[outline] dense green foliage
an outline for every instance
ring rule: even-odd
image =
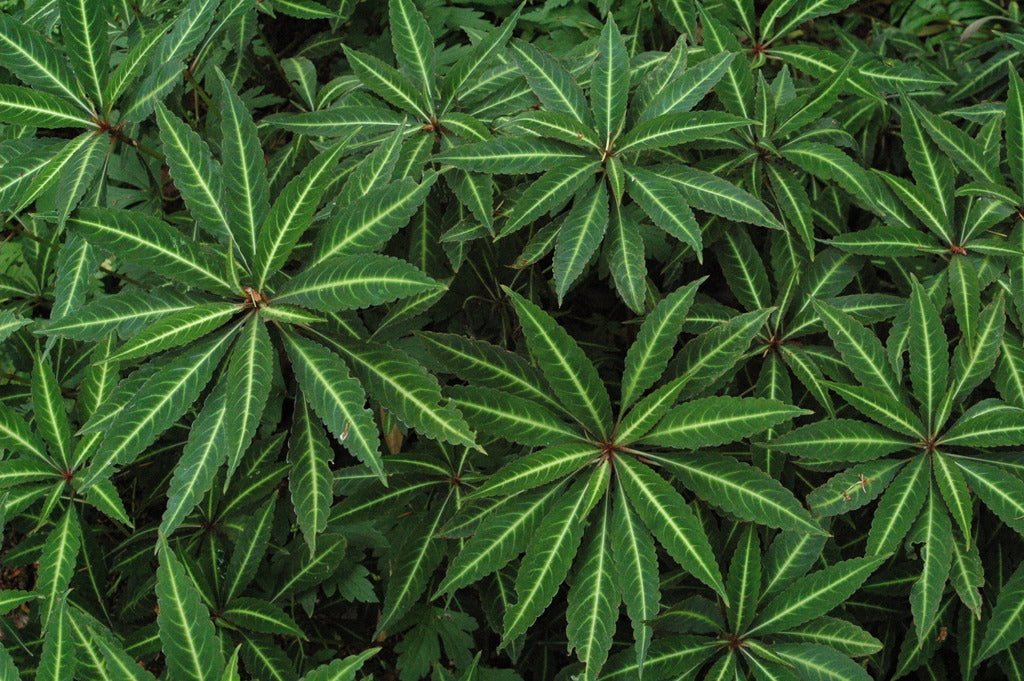
[[[1024,83],[1024,27],[1017,4],[991,1],[711,0],[478,0],[0,0],[0,681],[572,681],[1024,679]]]

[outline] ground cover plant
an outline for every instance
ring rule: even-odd
[[[0,680],[5,681],[669,681],[815,681],[1024,679],[1024,24],[1016,1],[472,0],[0,0]]]

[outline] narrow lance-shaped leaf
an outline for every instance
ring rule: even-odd
[[[888,556],[856,558],[839,562],[802,578],[776,596],[758,615],[752,627],[747,630],[746,635],[752,635],[758,632],[767,633],[783,631],[828,613],[852,595]]]
[[[42,595],[41,616],[44,627],[51,621],[57,610],[65,600],[65,595],[76,566],[82,540],[82,532],[78,516],[72,504],[47,536],[40,557],[36,590]]]
[[[979,662],[988,658],[1003,650],[1024,637],[1024,566],[1019,566],[1001,587],[990,618],[986,625],[984,638],[978,658]]]
[[[506,611],[504,621],[503,644],[507,645],[527,629],[547,607],[565,578],[580,543],[587,514],[607,488],[610,467],[602,464],[588,476],[581,479],[554,503],[533,537],[519,568],[515,585],[517,600],[513,607]]]
[[[534,536],[542,520],[555,499],[565,492],[565,483],[553,485],[541,491],[515,496],[513,500],[493,511],[483,519],[461,550],[451,561],[444,579],[431,599],[445,592],[450,593],[502,568],[523,551]]]
[[[401,259],[375,254],[336,256],[306,270],[289,280],[274,298],[275,303],[292,303],[327,312],[364,308],[415,295],[441,286],[414,266]]]
[[[226,394],[233,386],[223,375],[217,382],[191,426],[186,443],[172,473],[167,492],[167,505],[162,517],[159,530],[161,536],[170,537],[185,519],[199,504],[212,486],[216,473],[226,458],[226,432],[232,420],[238,417],[227,408]]]
[[[609,215],[607,190],[604,182],[598,182],[584,197],[575,201],[572,208],[558,230],[552,264],[559,302],[563,300],[568,289],[578,278],[600,245],[608,226]]]
[[[221,114],[222,151],[225,209],[234,238],[246,262],[251,265],[255,260],[260,226],[269,210],[269,188],[264,158],[255,125],[245,105],[219,70],[217,72],[216,104]]]
[[[670,293],[647,314],[634,342],[630,347],[626,355],[621,387],[621,410],[625,411],[645,391],[654,384],[664,371],[677,340],[684,320],[692,304],[697,289],[706,278],[702,278]]]
[[[624,487],[631,504],[653,534],[679,564],[689,573],[727,599],[722,578],[707,536],[693,511],[667,481],[646,466],[625,455],[615,458],[615,466],[618,480]]]
[[[610,495],[607,491],[596,512],[597,516],[592,526],[591,535],[581,554],[572,586],[568,592],[567,633],[569,647],[586,666],[582,679],[586,681],[596,679],[607,658],[612,642],[619,610],[620,594],[613,569],[611,510]]]
[[[921,542],[923,564],[920,578],[914,583],[910,593],[910,603],[918,639],[923,642],[933,626],[939,610],[940,600],[949,574],[953,550],[951,545],[953,540],[952,527],[945,507],[934,484],[928,490],[928,497],[918,521],[918,531],[908,538],[911,543]]]
[[[446,510],[453,496],[449,493],[438,508],[424,509],[419,523],[411,525],[410,530],[407,535],[407,543],[393,561],[383,609],[376,631],[379,633],[408,610],[426,587],[428,579],[443,557],[439,539],[436,535],[438,529],[447,517]]]
[[[948,353],[947,340],[940,320],[939,313],[930,297],[918,281],[913,280],[910,310],[910,374],[915,395],[928,419],[929,434],[939,425],[935,421],[939,408],[939,404],[946,391],[948,375]]]
[[[177,420],[195,400],[210,378],[216,365],[226,350],[235,329],[231,328],[191,347],[188,352],[163,365],[143,382],[129,404],[114,416],[79,485],[79,489],[84,490],[109,474],[114,464],[127,464]]]
[[[68,221],[69,226],[99,247],[112,251],[136,264],[177,280],[189,286],[194,286],[219,294],[236,295],[240,292],[221,274],[224,270],[223,259],[190,240],[163,221],[140,212],[107,208],[84,208],[76,216]]]
[[[28,85],[72,100],[84,111],[90,110],[67,64],[66,56],[62,54],[40,34],[35,31],[33,26],[17,19],[12,14],[2,14],[0,18],[0,63],[12,73]]]
[[[232,350],[225,379],[228,383],[225,404],[226,411],[231,416],[226,425],[224,436],[228,465],[225,487],[253,439],[270,394],[271,380],[275,357],[265,324],[259,315],[253,315],[242,330]]]
[[[64,402],[64,398],[61,387],[51,365],[51,360],[47,357],[37,355],[32,376],[31,393],[36,426],[38,431],[50,446],[64,470],[70,470],[71,464],[72,447],[71,428]]]
[[[331,503],[333,498],[332,489],[333,478],[330,468],[333,452],[320,424],[316,423],[304,398],[297,399],[289,447],[289,460],[291,467],[289,482],[293,505],[305,540],[309,546],[311,554],[315,554],[316,536],[326,528]]]
[[[161,541],[159,547],[160,564],[157,571],[156,593],[159,609],[157,617],[162,647],[169,673],[175,678],[184,681],[207,681],[218,678],[224,667],[224,659],[213,624],[194,584],[179,560],[166,542]]]
[[[231,244],[233,238],[237,238],[233,232],[224,203],[222,184],[222,169],[213,159],[206,141],[166,108],[161,102],[155,106],[160,129],[160,137],[171,174],[179,191],[193,216],[205,230],[223,244]]]
[[[366,396],[360,383],[350,375],[343,361],[337,355],[321,345],[294,334],[285,335],[289,358],[305,397],[335,437],[339,439],[354,456],[364,463],[385,482],[383,466],[380,456],[378,428],[372,414],[366,406]]]
[[[629,504],[623,484],[616,484],[612,526],[611,543],[616,581],[632,625],[637,664],[642,668],[650,645],[653,632],[649,622],[660,609],[659,575],[656,550],[653,539]]]
[[[96,107],[105,106],[104,96],[109,70],[109,61],[107,31],[107,4],[103,2],[92,2],[88,0],[61,0],[59,3],[62,35],[68,48],[70,58],[80,79],[84,84]]]
[[[607,21],[601,33],[598,43],[598,54],[592,67],[591,84],[591,93],[592,107],[599,135],[605,140],[604,145],[607,150],[621,128],[625,115],[629,91],[630,69],[628,55],[623,37],[615,23],[613,16],[609,12]]]
[[[783,529],[818,534],[825,533],[804,508],[791,492],[761,470],[725,454],[711,457],[691,454],[687,455],[677,455],[672,458],[652,455],[646,455],[661,465],[700,497],[746,520]]]
[[[254,262],[254,273],[258,288],[262,289],[268,279],[282,267],[301,236],[308,229],[314,213],[327,187],[338,160],[347,147],[348,141],[346,137],[321,153],[287,184],[272,206],[260,230],[256,245],[256,256]]]
[[[537,362],[556,395],[567,409],[589,430],[596,435],[606,434],[611,422],[610,400],[603,383],[593,365],[573,339],[546,313],[537,306],[506,287],[505,291],[510,297],[516,309],[531,354]]]

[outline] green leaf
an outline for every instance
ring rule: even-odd
[[[688,394],[695,394],[706,388],[735,365],[773,310],[769,309],[742,314],[714,326],[708,331],[687,343],[677,356],[670,362],[668,374],[674,384],[681,384]]]
[[[427,21],[411,0],[389,0],[389,15],[392,45],[397,59],[403,70],[412,77],[417,84],[426,94],[426,99],[432,102],[437,70],[434,43]]]
[[[667,413],[654,429],[641,439],[645,442],[659,446],[685,450],[693,450],[726,444],[748,437],[803,414],[810,412],[773,400],[761,398],[743,398],[723,396],[705,398],[680,404]]]
[[[484,341],[451,334],[431,333],[419,333],[427,348],[447,369],[463,379],[473,384],[498,390],[543,404],[550,409],[563,413],[563,409],[546,388],[541,373],[520,356]]]
[[[567,114],[585,126],[594,126],[594,121],[582,90],[570,73],[549,55],[530,44],[519,40],[513,40],[509,46],[517,64],[545,110]]]
[[[522,136],[496,137],[487,141],[457,146],[433,157],[437,163],[452,165],[465,170],[496,174],[511,174],[534,173],[548,170],[558,163],[571,161],[577,164],[591,160],[583,151],[563,143]]]
[[[171,175],[192,215],[203,229],[223,244],[230,245],[234,235],[224,202],[222,186],[223,182],[222,169],[213,159],[209,147],[203,138],[172,113],[161,103],[156,104],[156,113],[160,128],[160,137]],[[73,0],[84,4],[87,0]]]
[[[191,681],[205,681],[219,677],[223,670],[225,662],[214,627],[206,607],[202,603],[197,588],[181,563],[167,543],[160,541],[159,546],[160,563],[157,570],[156,593],[159,609],[157,616],[161,646],[165,655],[168,673],[172,678]]]
[[[539,486],[583,468],[590,463],[601,462],[602,450],[592,443],[579,442],[558,445],[538,450],[515,460],[500,469],[489,477],[486,483],[474,492],[474,496],[508,495]]]
[[[249,631],[280,636],[294,637],[304,639],[304,633],[291,617],[277,606],[260,599],[252,598],[236,598],[227,605],[219,614],[219,618],[233,625]]]
[[[572,208],[559,228],[556,240],[552,266],[558,298],[561,303],[569,288],[578,278],[600,245],[608,226],[609,218],[608,194],[605,183],[599,181],[584,198],[575,201]]]
[[[82,112],[91,110],[67,64],[67,56],[61,53],[56,46],[34,30],[31,25],[17,19],[12,14],[0,14],[0,64],[21,80],[27,85],[75,102]]]
[[[294,334],[287,334],[285,338],[287,351],[297,380],[303,391],[304,396],[335,437],[357,458],[371,469],[381,480],[385,481],[383,465],[380,454],[378,428],[372,413],[366,406],[366,396],[360,382],[349,374],[347,367],[338,355],[321,345]]]
[[[670,458],[648,454],[647,458],[657,462],[701,498],[743,519],[785,530],[821,534],[825,533],[788,489],[756,467],[743,463],[728,455],[711,456],[690,454],[674,455]]]
[[[646,279],[647,271],[644,250],[645,246],[635,214],[622,210],[620,206],[614,204],[611,216],[608,262],[617,291],[629,308],[639,315],[643,310],[644,299],[646,295]]]
[[[686,198],[690,205],[701,210],[733,220],[778,229],[784,228],[760,200],[726,180],[698,169],[677,164],[669,166],[656,166],[652,171],[673,183]]]
[[[544,406],[531,400],[492,389],[478,386],[456,386],[451,392],[452,404],[462,412],[471,426],[479,431],[498,436],[514,442],[531,446],[547,446],[582,438],[573,427],[566,424]]]
[[[141,291],[129,290],[120,293],[101,297],[86,304],[73,312],[47,324],[43,330],[49,335],[84,341],[98,341],[114,331],[125,338],[141,327],[167,315],[191,309],[195,304],[194,298],[164,289],[159,295]]]
[[[733,631],[744,631],[752,621],[759,598],[762,578],[761,571],[761,546],[755,525],[746,525],[742,530],[731,560],[726,585],[731,606],[727,613]]]
[[[970,487],[986,506],[994,512],[1006,525],[1024,536],[1024,482],[1000,467],[959,457],[953,459],[963,472]]]
[[[826,616],[818,618],[785,633],[784,637],[790,641],[815,643],[828,646],[849,657],[857,657],[871,655],[881,650],[883,643],[858,625],[842,619]]]
[[[772,650],[786,663],[796,670],[800,678],[816,681],[870,681],[871,677],[863,667],[835,650],[830,646],[813,643],[794,643],[773,646]]]
[[[591,181],[599,165],[591,160],[573,159],[555,165],[537,180],[528,186],[517,201],[508,210],[509,218],[499,234],[499,238],[505,237],[539,218],[563,205],[567,199]]]
[[[74,647],[74,641],[69,619],[67,598],[62,596],[47,626],[36,673],[34,678],[39,681],[72,681],[77,663]]]
[[[443,399],[437,381],[422,366],[403,354],[386,346],[351,343],[342,345],[331,343],[346,358],[368,386],[369,392],[397,417],[427,437],[465,446],[475,446],[475,437],[461,413]]]
[[[590,533],[590,537],[582,551],[573,582],[568,594],[567,619],[567,635],[570,650],[575,650],[576,656],[586,665],[582,678],[586,681],[596,679],[608,656],[612,643],[619,610],[620,594],[613,569],[611,508],[610,495],[606,493]]]
[[[611,549],[614,559],[613,568],[615,572],[616,581],[632,625],[637,664],[642,670],[650,645],[653,632],[649,622],[660,610],[659,576],[656,549],[652,537],[631,508],[623,484],[615,485],[615,499],[612,520]]]
[[[120,361],[142,357],[191,342],[206,335],[222,325],[239,312],[239,305],[232,303],[219,302],[200,304],[184,310],[171,313],[148,326],[117,349],[114,353],[107,357],[107,361]]]
[[[642,110],[638,118],[639,123],[666,113],[690,111],[721,80],[731,66],[737,54],[730,52],[722,52],[710,56],[688,69],[681,75],[667,83],[663,89]]]
[[[596,370],[574,339],[546,313],[540,308],[505,286],[505,291],[515,306],[529,350],[560,402],[589,430],[597,436],[606,435],[611,426],[611,410],[609,396]]]
[[[296,401],[291,438],[289,444],[289,462],[291,466],[289,485],[293,506],[304,538],[313,555],[316,550],[316,537],[326,529],[331,504],[333,499],[332,488],[333,478],[330,467],[334,454],[320,424],[312,419],[306,400],[302,398]]]
[[[130,463],[165,430],[175,423],[192,404],[209,380],[217,364],[227,349],[235,329],[231,328],[193,345],[188,351],[165,363],[147,377],[134,394],[131,401],[113,417],[105,428],[105,434],[79,484],[79,489],[84,490],[109,475],[114,465]]]
[[[408,178],[370,190],[364,195],[354,200],[332,216],[320,230],[314,249],[316,255],[309,263],[308,267],[315,267],[338,255],[359,254],[378,250],[401,228],[406,224],[423,202],[437,176],[429,175],[418,185]]]
[[[912,279],[912,290],[910,312],[910,372],[914,393],[928,419],[928,432],[932,434],[939,425],[936,421],[939,403],[946,391],[949,365],[948,358],[948,344],[938,311],[931,298],[916,279]]]
[[[914,443],[874,424],[850,419],[836,419],[821,421],[798,428],[772,440],[769,447],[813,461],[861,462],[873,460],[912,447]]]
[[[272,205],[260,230],[256,245],[256,254],[254,262],[254,273],[257,286],[260,290],[271,276],[280,270],[303,234],[308,228],[341,155],[346,149],[349,139],[345,138],[324,151],[303,168],[301,172],[286,185]]]
[[[107,6],[105,2],[91,2],[87,0],[59,0],[61,27],[61,33],[75,71],[96,106],[100,107],[108,104],[102,99],[106,89],[109,68],[109,47],[107,37]]]
[[[1024,191],[1024,83],[1015,67],[1011,66],[1008,70],[1009,74],[1009,89],[1006,102],[1005,114],[1006,118],[1006,134],[1007,160],[1011,175],[1019,191]]]
[[[979,663],[1003,650],[1024,637],[1024,567],[1018,566],[1001,587],[990,617],[986,624],[985,633],[980,652],[977,659]]]
[[[305,270],[285,284],[274,298],[275,303],[284,302],[306,306],[314,309],[328,312],[363,308],[389,302],[439,288],[440,284],[432,280],[411,264],[397,258],[372,254],[333,257]]]
[[[70,470],[73,446],[70,423],[65,406],[61,387],[51,365],[50,357],[36,356],[31,381],[31,390],[33,409],[37,431],[49,445],[56,458],[64,470]]]
[[[924,454],[920,454],[907,463],[886,489],[879,503],[873,518],[868,536],[866,555],[887,555],[896,549],[907,534],[925,502],[928,492],[928,480],[930,472],[930,458]]]
[[[159,534],[164,537],[170,537],[187,517],[200,503],[213,484],[214,477],[226,457],[226,433],[235,415],[228,409],[226,395],[234,386],[222,377],[216,384],[190,428],[188,438],[172,474],[167,491],[167,505],[160,523]]]
[[[941,436],[940,441],[943,445],[952,445],[970,447],[983,447],[1006,446],[1024,444],[1024,409],[1002,403],[997,400],[986,400],[968,411]]]
[[[829,304],[815,300],[814,307],[846,365],[858,380],[864,385],[879,391],[899,402],[901,397],[897,389],[897,383],[878,338],[849,315]]]
[[[361,653],[341,659],[337,659],[327,664],[322,665],[312,670],[302,677],[301,681],[354,681],[357,673],[369,658],[375,655],[381,649],[378,647],[367,649]]]
[[[948,514],[936,488],[932,484],[918,523],[917,530],[908,540],[912,543],[923,543],[922,556],[923,564],[920,578],[912,586],[910,594],[910,603],[918,639],[922,643],[931,630],[937,618],[942,594],[949,574],[952,557],[952,528]]]
[[[765,634],[785,631],[826,614],[848,599],[881,564],[888,556],[882,555],[840,561],[800,579],[780,593],[760,611],[753,624],[746,632],[748,636],[759,632]]]
[[[0,85],[0,122],[18,125],[47,128],[57,128],[80,127],[91,128],[95,127],[93,121],[82,113],[81,109],[63,97],[14,85]]]
[[[636,462],[630,457],[620,456],[614,459],[618,482],[623,486],[632,505],[652,533],[683,569],[727,599],[722,578],[707,536],[696,515],[683,498],[668,482],[644,465]]]
[[[42,549],[39,560],[39,569],[35,589],[41,595],[41,620],[44,627],[49,628],[58,611],[66,601],[65,594],[75,570],[82,541],[82,531],[74,506],[69,506],[61,518],[48,535]]]
[[[107,208],[84,208],[68,221],[68,226],[102,249],[112,251],[138,265],[191,286],[225,295],[236,295],[241,293],[221,274],[224,270],[223,257],[210,252],[202,245],[190,240],[163,221],[137,211]]]
[[[258,315],[253,315],[242,330],[232,350],[225,379],[228,385],[224,408],[231,416],[227,422],[224,434],[224,443],[227,453],[228,472],[225,482],[229,480],[252,441],[270,395],[272,373],[274,366],[275,356],[265,325]]]
[[[355,73],[367,88],[398,108],[416,115],[421,121],[430,122],[431,105],[425,98],[424,91],[420,89],[401,73],[377,58],[345,46],[345,57]]]
[[[668,180],[652,172],[626,165],[625,170],[630,179],[628,194],[637,202],[656,225],[692,248],[697,255],[698,260],[702,260],[702,239],[701,230],[695,219],[683,194]]]
[[[703,283],[706,277],[679,288],[665,297],[647,314],[634,342],[627,351],[622,378],[621,397],[621,411],[625,411],[641,395],[655,383],[665,370],[680,333],[683,321],[691,307],[698,287]]]
[[[254,122],[246,106],[220,71],[216,70],[215,102],[221,115],[221,150],[223,165],[223,182],[224,208],[235,242],[243,256],[243,261],[252,265],[255,261],[260,228],[269,210],[269,188],[264,158]]]
[[[750,122],[746,119],[716,111],[697,111],[695,112],[673,112],[660,115],[634,127],[622,136],[616,146],[618,153],[659,149],[710,137],[736,128]]]
[[[609,13],[604,27],[598,40],[598,53],[592,68],[590,89],[592,108],[599,137],[604,138],[604,148],[611,149],[613,141],[621,130],[624,122],[630,86],[630,71],[629,58],[623,37],[615,23],[613,16]],[[594,665],[588,661],[588,675],[597,674],[590,671],[591,667],[600,668],[600,664]]]
[[[589,476],[582,478],[554,502],[532,538],[520,565],[515,582],[517,602],[504,614],[502,644],[506,645],[528,629],[548,606],[568,573],[580,543],[587,515],[607,488],[610,467],[604,465],[595,469]]]
[[[558,484],[540,492],[515,496],[512,500],[485,516],[460,551],[451,561],[444,579],[436,591],[432,599],[445,592],[450,593],[475,582],[487,575],[502,568],[523,551],[537,532],[539,526],[555,499],[565,492],[565,485]]]

